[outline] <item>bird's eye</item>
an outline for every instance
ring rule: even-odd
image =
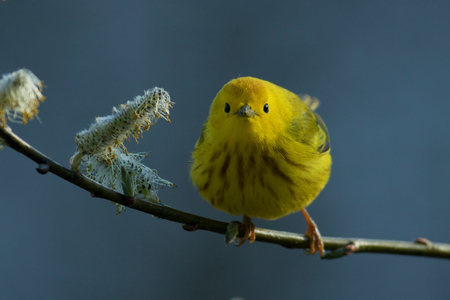
[[[263,109],[265,113],[268,113],[269,111],[269,107],[267,103],[265,104]]]
[[[225,103],[225,109],[224,109],[226,113],[229,113],[230,111],[230,105],[227,103]]]

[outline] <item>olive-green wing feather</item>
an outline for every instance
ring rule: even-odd
[[[201,135],[200,136],[196,144],[195,145],[194,149],[195,149],[201,145],[204,141],[206,133],[207,127],[208,118],[207,118],[204,123],[202,127]]]
[[[324,133],[325,135],[325,141],[319,147],[319,151],[323,153],[324,152],[326,152],[330,150],[330,138],[328,130],[325,124],[320,116],[315,112],[313,112],[314,115],[317,123]]]
[[[323,153],[330,150],[330,140],[329,133],[325,124],[322,119],[315,111],[320,104],[320,101],[316,97],[312,97],[303,93],[302,95],[298,95],[303,102],[308,105],[310,109],[302,113],[302,115],[294,119],[291,125],[292,131],[296,133],[297,138],[303,143],[308,144],[316,148],[319,152]]]

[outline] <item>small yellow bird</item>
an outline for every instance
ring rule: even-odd
[[[320,193],[328,181],[331,168],[330,141],[326,126],[318,114],[313,111],[319,104],[318,99],[305,96],[302,101],[296,94],[269,82],[251,77],[242,77],[230,81],[220,90],[212,103],[209,116],[204,123],[201,134],[192,153],[191,177],[201,196],[214,207],[233,215],[243,215],[246,236],[238,240],[242,245],[248,238],[251,244],[255,239],[255,227],[251,221],[252,217],[273,220],[301,210],[307,222],[306,236],[310,239],[310,254],[320,251],[321,257],[325,254],[320,232],[305,209]]]

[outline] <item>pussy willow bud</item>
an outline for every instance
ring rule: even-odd
[[[45,100],[45,98],[42,93],[43,82],[36,77],[30,70],[25,69],[21,69],[12,73],[3,75],[0,81],[0,126],[5,127],[7,119],[13,122],[19,122],[26,124],[28,120],[32,120],[37,115],[39,103]]]

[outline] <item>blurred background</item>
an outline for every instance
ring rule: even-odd
[[[175,103],[170,115],[171,124],[161,120],[137,144],[133,141],[126,146],[133,151],[153,151],[144,163],[159,171],[160,176],[177,184],[177,189],[165,188],[158,193],[164,204],[191,213],[228,222],[239,219],[218,211],[202,200],[190,182],[188,168],[191,151],[199,135],[213,98],[226,82],[239,76],[252,76],[270,81],[294,92],[317,96],[321,101],[320,113],[331,133],[333,165],[331,178],[326,188],[308,210],[324,236],[406,240],[424,237],[436,242],[450,243],[449,199],[450,133],[450,54],[450,3],[446,1],[364,1],[192,1],[40,1],[9,0],[0,2],[0,74],[23,68],[31,69],[48,87],[43,91],[47,99],[40,107],[40,122],[35,120],[25,126],[9,123],[13,131],[39,150],[67,167],[69,159],[75,150],[74,135],[94,122],[95,116],[110,114],[112,108],[155,86],[166,88]],[[358,254],[330,261],[275,245],[260,243],[239,247],[225,246],[223,236],[208,232],[186,232],[177,224],[129,209],[117,217],[114,205],[50,174],[43,176],[34,171],[37,164],[6,147],[0,153],[0,299],[228,299],[239,296],[245,299],[444,299],[449,293],[450,261],[440,259],[370,254]],[[253,220],[258,227],[303,233],[307,225],[300,213],[274,221]]]

